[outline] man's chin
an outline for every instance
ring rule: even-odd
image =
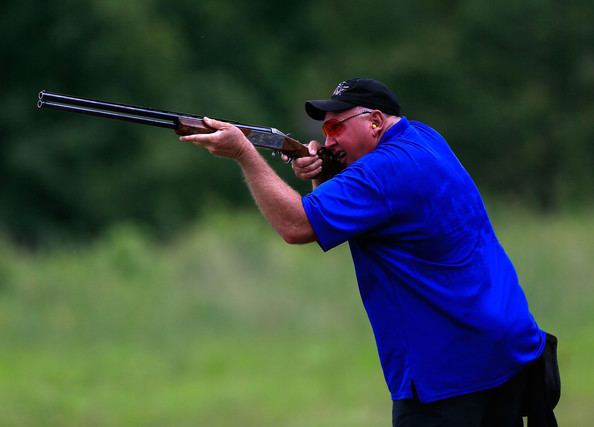
[[[336,159],[342,164],[346,166],[348,166],[351,162],[348,160],[346,152],[340,152],[335,155]]]

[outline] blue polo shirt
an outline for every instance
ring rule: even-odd
[[[348,240],[354,262],[361,297],[371,323],[387,385],[394,400],[412,397],[413,383],[421,402],[429,402],[495,387],[504,383],[541,354],[546,338],[534,320],[512,264],[496,237],[477,188],[444,139],[430,127],[404,117],[384,134],[376,149],[356,161],[332,179],[324,183],[302,199],[306,214],[324,252]]]

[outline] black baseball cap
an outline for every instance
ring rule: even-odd
[[[338,85],[331,96],[329,100],[310,100],[305,102],[305,110],[310,117],[315,120],[323,120],[326,112],[337,112],[346,110],[357,106],[361,106],[379,110],[387,114],[400,116],[400,105],[396,96],[386,85],[379,81],[371,79],[357,77],[340,83]]]

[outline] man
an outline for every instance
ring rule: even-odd
[[[393,422],[395,426],[521,426],[524,401],[529,385],[528,367],[536,363],[545,348],[546,334],[540,330],[530,312],[512,264],[497,240],[476,187],[443,138],[430,127],[402,116],[397,98],[385,85],[375,80],[356,78],[339,83],[330,99],[305,102],[306,112],[312,119],[322,121],[326,147],[345,164],[345,170],[323,183],[315,180],[321,169],[321,161],[315,154],[320,144],[314,140],[310,144],[311,156],[294,160],[294,171],[301,179],[314,179],[314,192],[303,197],[281,180],[238,129],[227,123],[211,120],[205,122],[217,131],[207,135],[193,135],[180,138],[208,149],[212,154],[235,159],[242,169],[251,192],[262,213],[279,234],[289,243],[307,243],[317,241],[324,252],[348,240],[354,262],[361,296],[373,329],[384,374],[393,402]]]

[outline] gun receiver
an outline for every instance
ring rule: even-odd
[[[215,132],[215,130],[205,125],[202,116],[165,111],[124,104],[101,101],[41,91],[38,97],[37,107],[77,113],[165,128],[172,129],[179,135],[201,134]],[[273,154],[283,153],[291,160],[301,157],[309,156],[308,148],[304,144],[274,128],[249,125],[227,120],[221,120],[239,127],[254,146],[267,149],[273,150]],[[315,178],[324,180],[330,178],[342,170],[344,166],[330,151],[323,147],[317,153],[323,162],[322,172]]]

